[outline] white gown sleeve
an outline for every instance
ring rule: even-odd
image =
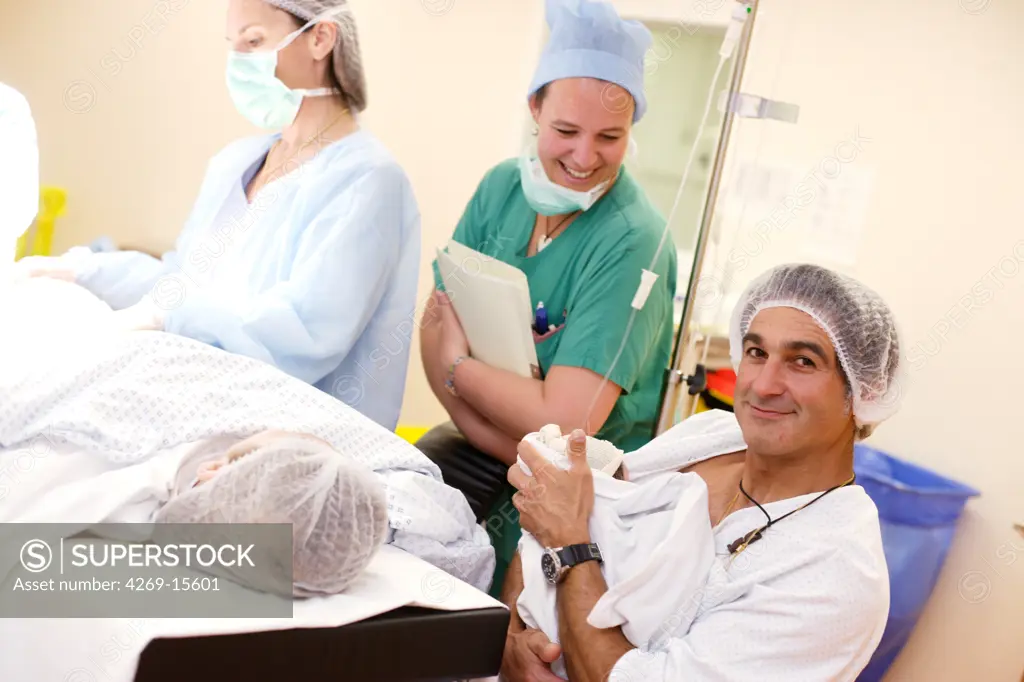
[[[136,304],[151,291],[158,280],[170,269],[175,257],[174,252],[167,253],[161,260],[147,254],[133,251],[122,251],[103,253],[93,253],[83,247],[77,247],[61,257],[74,267],[76,274],[76,282],[105,302],[114,310],[122,310]]]
[[[813,563],[767,585],[758,585],[738,600],[716,607],[699,617],[684,635],[672,637],[656,651],[631,650],[617,662],[609,679],[615,682],[635,681],[664,682],[731,682],[754,679],[764,682],[791,682],[795,680],[827,680],[831,682],[854,682],[880,641],[887,617],[889,603],[887,590],[873,589],[874,581],[865,579],[865,566],[839,549],[824,561]],[[716,587],[713,581],[708,583],[709,597]]]

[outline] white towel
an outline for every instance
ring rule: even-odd
[[[653,649],[663,643],[665,623],[684,629],[697,613],[715,556],[715,541],[709,518],[707,486],[699,475],[678,473],[679,468],[699,460],[746,448],[732,414],[719,412],[702,414],[670,430],[641,449],[626,455],[625,462],[631,481],[620,481],[600,472],[594,471],[595,501],[590,523],[591,539],[600,546],[603,557],[602,571],[609,588],[588,616],[588,624],[598,628],[622,627],[623,633],[634,646]],[[559,642],[555,587],[548,584],[541,568],[542,546],[528,533],[524,532],[519,547],[523,568],[524,587],[516,606],[525,625],[542,630],[552,642]],[[551,666],[555,673],[566,678],[562,659]]]

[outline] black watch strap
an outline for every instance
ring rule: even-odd
[[[599,546],[595,543],[588,543],[565,546],[558,551],[559,560],[563,566],[569,567],[593,560],[602,562],[603,558]]]

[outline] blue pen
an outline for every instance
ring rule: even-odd
[[[539,335],[544,335],[549,331],[548,324],[547,313],[542,301],[538,303],[536,311],[534,329]]]

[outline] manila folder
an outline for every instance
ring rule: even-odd
[[[539,376],[537,356],[532,331],[532,310],[528,283],[525,273],[515,267],[478,252],[453,240],[448,243],[447,250],[438,249],[438,264],[444,286],[467,337],[471,356],[487,364],[529,378]]]

